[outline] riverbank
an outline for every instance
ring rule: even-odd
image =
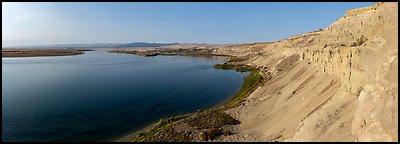
[[[109,51],[112,53],[118,53],[135,54],[141,56],[156,56],[160,55],[167,56],[221,56],[232,57],[231,55],[217,54],[213,53],[213,49],[207,49],[201,48],[194,47],[190,48],[184,48],[186,49],[180,48],[151,48],[141,49],[137,49],[113,50]]]
[[[145,132],[145,131],[150,129],[156,126],[158,122],[153,122],[153,123],[137,131],[124,136],[119,138],[113,141],[116,142],[126,142],[131,141],[132,138],[138,134],[141,133]]]
[[[72,50],[54,49],[2,49],[2,57],[30,57],[49,56],[61,56],[76,55],[83,54],[83,51],[89,51],[87,50]]]
[[[241,105],[247,96],[255,90],[262,82],[263,78],[258,69],[250,66],[237,63],[239,61],[229,61],[222,64],[218,64],[213,67],[217,69],[226,69],[235,70],[241,72],[250,72],[250,74],[245,78],[239,91],[227,101],[222,104],[222,105],[207,109],[197,111],[193,113],[174,116],[167,119],[162,119],[157,123],[151,125],[151,127],[147,127],[146,130],[142,130],[121,138],[115,141],[122,141],[145,142],[166,141],[170,142],[177,141],[185,142],[192,141],[211,141],[223,136],[228,136],[236,132],[233,127],[235,125],[240,124],[240,122],[224,112],[224,111]],[[194,53],[189,53],[186,51],[175,51],[174,55],[188,56],[189,55],[213,55],[210,53],[204,53],[200,54],[196,52]],[[116,53],[123,53],[138,54],[134,52],[129,52],[119,51]],[[158,54],[170,53],[170,51],[166,52],[161,51]],[[145,54],[140,56],[146,56]]]

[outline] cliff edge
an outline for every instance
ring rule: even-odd
[[[225,111],[242,123],[237,126],[236,134],[220,137],[217,141],[398,141],[398,3],[385,3],[376,3],[372,6],[347,11],[345,15],[326,28],[318,31],[300,35],[274,42],[237,45],[214,47],[213,54],[233,55],[246,60],[239,63],[256,66],[260,69],[263,76],[269,79],[266,83],[256,89],[241,106]]]

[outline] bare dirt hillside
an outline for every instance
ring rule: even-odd
[[[264,85],[260,87],[249,96],[244,104],[239,107],[231,109],[226,112],[236,118],[242,123],[237,126],[237,133],[229,136],[220,137],[218,141],[398,141],[398,3],[379,3],[372,6],[347,11],[345,15],[325,29],[288,38],[277,42],[222,46],[213,48],[213,53],[238,56],[247,60],[241,63],[256,66],[262,70],[262,74],[269,79]]]

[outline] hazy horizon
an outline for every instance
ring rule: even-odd
[[[196,43],[219,44],[231,44],[276,41],[291,36],[309,32],[324,28],[343,15],[346,10],[372,5],[376,2],[368,2],[362,3],[358,2],[300,3],[282,3],[278,2],[268,3],[154,3],[83,3],[14,3],[2,2],[2,47],[33,45],[78,44],[121,43],[139,42],[158,43]]]

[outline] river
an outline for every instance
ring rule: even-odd
[[[223,57],[202,57],[168,56],[145,57],[129,54],[110,53],[106,51],[88,51],[84,54],[72,56],[42,57],[2,58],[2,141],[111,141],[145,127],[160,119],[179,114],[194,112],[199,109],[212,107],[224,101],[239,90],[244,78],[249,73],[242,73],[231,70],[218,70],[211,67],[218,63],[223,63]]]

